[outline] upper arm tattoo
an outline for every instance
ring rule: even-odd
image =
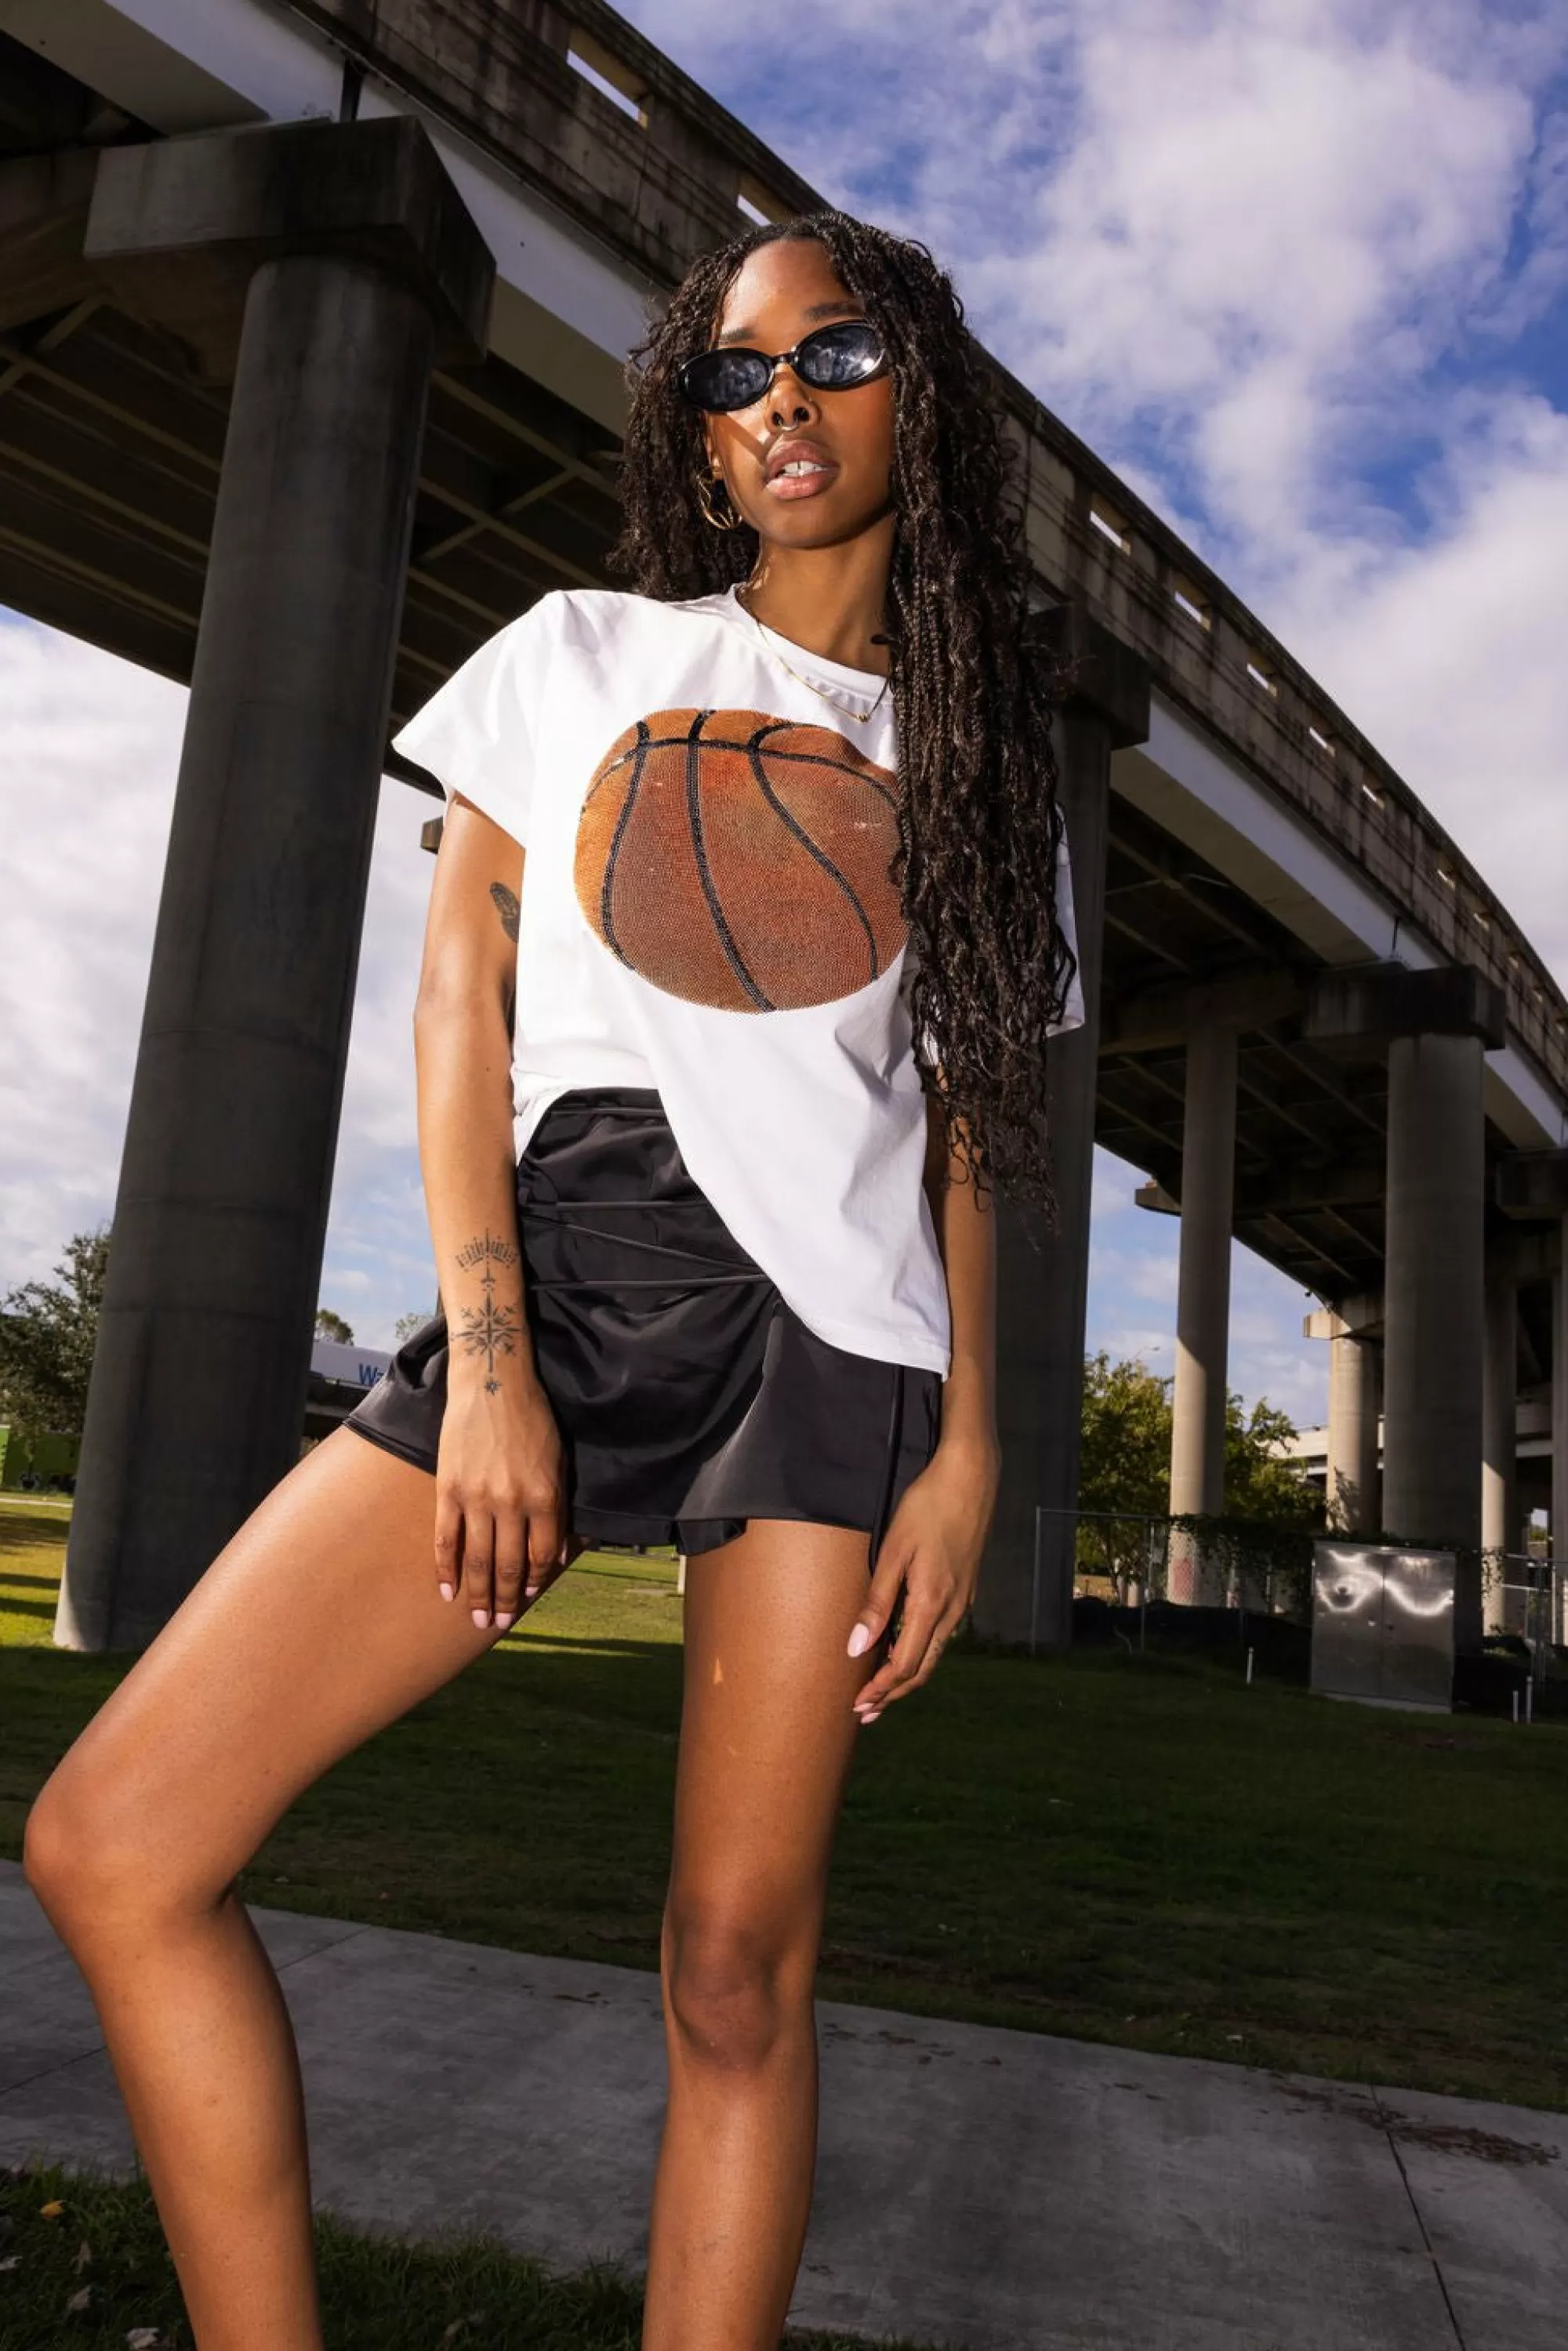
[[[520,914],[519,900],[505,884],[497,882],[492,883],[489,892],[507,935],[515,943],[518,941]]]

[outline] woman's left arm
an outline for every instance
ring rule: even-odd
[[[867,1599],[850,1640],[851,1655],[864,1655],[886,1630],[903,1588],[902,1627],[891,1654],[861,1688],[854,1704],[862,1722],[874,1719],[887,1702],[921,1686],[934,1670],[944,1647],[971,1604],[999,1486],[1001,1458],[996,1415],[996,1217],[993,1199],[980,1193],[959,1150],[948,1151],[941,1100],[933,1092],[927,1096],[927,1145],[925,1182],[949,1293],[952,1351],[949,1374],[942,1387],[940,1439],[928,1467],[908,1486],[888,1526]]]
[[[953,1355],[942,1393],[941,1446],[964,1453],[999,1458],[996,1407],[996,1224],[994,1202],[979,1193],[958,1151],[948,1152],[940,1097],[927,1095],[927,1145],[925,1183],[947,1283]]]

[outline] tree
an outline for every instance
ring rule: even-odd
[[[399,1317],[394,1327],[395,1343],[400,1346],[417,1330],[433,1318],[429,1313],[417,1310],[413,1310]]]
[[[1159,1377],[1140,1359],[1113,1362],[1104,1350],[1085,1358],[1080,1460],[1078,1563],[1085,1572],[1111,1576],[1119,1600],[1125,1604],[1131,1583],[1148,1575],[1152,1518],[1162,1520],[1168,1510],[1172,1421],[1171,1380]]]
[[[1226,1514],[1256,1522],[1302,1525],[1316,1519],[1320,1497],[1299,1460],[1280,1455],[1277,1447],[1294,1439],[1298,1432],[1287,1414],[1262,1397],[1247,1415],[1239,1395],[1228,1395],[1226,1443]]]
[[[1173,1380],[1156,1375],[1139,1359],[1113,1362],[1103,1351],[1085,1358],[1079,1500],[1081,1518],[1077,1552],[1081,1568],[1110,1576],[1124,1602],[1131,1585],[1150,1572],[1151,1519],[1162,1522],[1154,1539],[1163,1557],[1164,1524],[1169,1512]],[[1263,1397],[1248,1411],[1239,1393],[1227,1396],[1225,1520],[1301,1528],[1314,1522],[1319,1506],[1316,1491],[1299,1463],[1281,1457],[1275,1447],[1297,1434],[1289,1416]]]
[[[1079,1504],[1081,1511],[1163,1514],[1168,1508],[1172,1419],[1171,1380],[1159,1377],[1139,1358],[1113,1363],[1104,1350],[1084,1359]]]
[[[350,1327],[342,1318],[330,1309],[319,1306],[315,1324],[317,1337],[347,1344],[353,1344],[354,1335]]]
[[[53,1282],[31,1281],[11,1289],[0,1308],[0,1417],[26,1443],[45,1435],[79,1436],[82,1432],[110,1238],[107,1228],[70,1238]]]

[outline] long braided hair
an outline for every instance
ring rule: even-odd
[[[908,999],[919,1066],[939,1070],[948,1143],[980,1185],[1056,1213],[1045,1124],[1045,1030],[1061,1017],[1076,963],[1057,919],[1057,861],[1061,831],[1051,717],[1060,682],[1025,639],[1030,575],[1014,469],[998,402],[950,279],[925,246],[826,208],[747,231],[698,259],[627,363],[632,399],[622,476],[625,527],[610,563],[639,593],[668,601],[701,597],[747,579],[758,559],[758,537],[747,525],[718,531],[704,521],[696,496],[706,467],[700,414],[679,397],[674,371],[711,342],[728,287],[748,255],[775,237],[814,239],[825,246],[841,284],[862,302],[884,340],[895,401],[892,494],[895,519],[886,612],[899,773],[899,847],[889,867],[910,933]]]

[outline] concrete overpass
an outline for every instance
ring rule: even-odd
[[[115,1223],[116,1240],[57,1638],[88,1647],[150,1639],[240,1520],[293,1460],[298,1445],[375,799],[388,735],[475,644],[549,587],[599,581],[615,527],[622,358],[657,295],[737,221],[810,208],[814,192],[609,9],[585,0],[0,0],[0,600],[193,687]],[[1174,1506],[1218,1508],[1230,1236],[1240,1237],[1336,1314],[1333,1444],[1361,1463],[1380,1384],[1387,1432],[1383,1500],[1362,1474],[1356,1515],[1415,1538],[1512,1541],[1500,1438],[1516,1378],[1552,1381],[1555,1494],[1568,1495],[1568,1315],[1561,1265],[1568,1187],[1568,1005],[1515,923],[1406,783],[1218,579],[1029,392],[998,370],[1026,471],[1042,634],[1079,664],[1061,742],[1092,1020],[1052,1050],[1053,1128],[1063,1216],[1055,1238],[1004,1216],[999,1372],[1007,1469],[977,1616],[995,1637],[1066,1637],[1072,1556],[1062,1518],[1035,1555],[1035,1508],[1073,1501],[1092,1141],[1134,1162],[1183,1216]]]

